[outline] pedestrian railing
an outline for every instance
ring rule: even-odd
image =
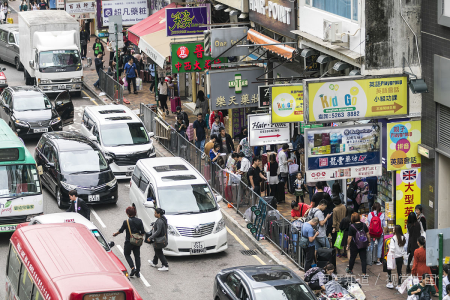
[[[99,70],[99,88],[105,93],[107,97],[116,102],[120,104],[123,104],[123,93],[124,87],[112,77],[107,74],[104,70]]]
[[[233,207],[238,214],[247,220],[249,229],[257,240],[264,239],[269,240],[279,249],[281,254],[285,255],[302,270],[304,269],[304,253],[303,249],[299,247],[299,233],[289,220],[285,218],[282,214],[267,203],[263,198],[259,196],[248,186],[237,177],[226,169],[221,168],[218,164],[210,160],[209,155],[205,155],[202,151],[184,137],[176,132],[174,128],[156,114],[156,112],[146,105],[141,103],[140,108],[140,116],[147,130],[153,132],[158,142],[173,155],[180,157],[186,160],[200,172],[214,190],[221,195],[226,204]],[[258,218],[257,213],[264,213],[264,219]]]

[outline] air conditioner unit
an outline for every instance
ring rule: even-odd
[[[323,40],[329,42],[334,43],[338,42],[336,43],[342,42],[341,33],[342,35],[342,22],[333,22],[328,20],[324,20],[323,23]]]
[[[323,40],[329,42],[331,38],[331,27],[333,22],[329,21],[324,19],[323,22]]]

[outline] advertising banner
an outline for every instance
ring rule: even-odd
[[[406,228],[407,220],[409,213],[414,212],[416,205],[421,204],[421,169],[411,169],[409,170],[402,170],[396,172],[396,224],[401,226],[403,230],[403,233],[406,233]]]
[[[287,37],[296,38],[295,34],[290,31],[296,30],[297,10],[297,1],[281,0],[249,0],[249,17],[250,21],[257,23],[271,30]]]
[[[418,145],[421,144],[421,121],[409,121],[405,122],[387,123],[387,158],[386,162],[388,171],[398,170],[402,170],[421,167],[421,156],[418,152]]]
[[[299,122],[303,122],[303,85],[281,85],[279,86],[271,86],[271,113],[272,123],[282,123]]]
[[[65,8],[66,12],[76,19],[78,20],[81,19],[95,19],[95,15],[96,7],[95,1],[88,1],[86,2],[66,2]]]
[[[271,100],[270,96],[270,86],[259,86],[258,89],[258,98],[259,96],[258,107],[261,108],[270,107]]]
[[[225,28],[211,29],[211,52],[213,57],[222,56],[244,56],[249,54],[249,47],[234,47],[228,50],[226,50],[235,44],[244,37],[246,37],[248,29],[247,27],[235,27],[233,28]],[[247,39],[243,39],[238,45],[244,45],[248,44]]]
[[[258,107],[258,85],[250,83],[265,72],[263,68],[247,68],[244,69],[210,70],[211,91],[210,96],[210,107],[211,111],[237,108],[254,107]]]
[[[354,76],[337,78],[303,80],[303,85],[305,89],[305,121],[308,123],[327,123],[339,121],[348,121],[354,119],[364,119],[394,117],[404,116],[408,115],[409,110],[408,103],[408,89],[407,76],[394,75],[387,77],[372,77],[374,78],[360,77],[356,80]]]
[[[109,17],[115,15],[122,15],[122,25],[125,26],[134,25],[148,17],[147,0],[113,0],[111,1],[102,1],[102,5],[101,7],[103,24],[104,28],[109,26]]]
[[[249,142],[250,146],[262,146],[267,145],[288,143],[290,141],[289,136],[289,127],[287,123],[281,123],[275,124],[271,123],[270,115],[265,114],[258,115],[248,115]]]
[[[225,57],[217,58],[212,64],[212,56],[204,56],[204,44],[202,40],[197,42],[184,43],[176,44],[171,44],[172,69],[172,73],[200,72],[211,69],[211,65],[223,62],[227,62],[227,59]]]
[[[307,181],[317,181],[352,178],[358,177],[381,176],[382,167],[381,164],[381,157],[380,126],[370,125],[341,126],[339,127],[305,128],[306,173]]]
[[[208,11],[207,7],[182,7],[180,8],[171,8],[166,9],[166,24],[167,36],[173,36],[196,35],[203,35],[203,31],[208,28],[200,25],[208,24]]]

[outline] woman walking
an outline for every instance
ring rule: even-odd
[[[425,247],[426,245],[426,241],[424,237],[420,236],[417,240],[418,247],[414,252],[414,261],[411,272],[411,275],[414,276],[420,277],[423,273],[431,274],[431,269],[426,264],[426,251]],[[437,292],[438,289],[435,287]]]
[[[345,217],[347,212],[346,208],[342,203],[340,197],[336,196],[332,196],[332,201],[335,206],[333,210],[332,221],[332,247],[335,244],[340,225],[342,221]],[[337,248],[337,255],[339,258],[340,254],[340,249],[342,249],[342,247],[343,239],[340,246],[340,248]]]
[[[164,114],[165,111],[166,115],[169,115],[169,110],[167,105],[168,91],[168,85],[167,81],[163,78],[162,78],[159,83],[158,86],[159,95],[160,107],[162,110]]]
[[[360,221],[360,213],[354,212],[351,217],[352,224],[350,226],[348,236],[347,245],[346,249],[350,251],[350,255],[349,266],[346,270],[346,273],[351,274],[355,263],[356,257],[359,254],[362,267],[362,275],[367,277],[366,267],[367,263],[366,258],[367,247],[371,246],[370,245],[370,238],[366,224]]]
[[[406,240],[403,234],[402,229],[400,225],[396,225],[394,229],[394,235],[390,242],[389,247],[389,254],[392,254],[394,256],[398,279],[397,288],[399,288],[401,284],[403,260],[403,256],[407,253],[404,249],[404,245],[406,244]],[[388,272],[388,283],[385,287],[392,289],[394,288],[391,274],[393,271],[388,269],[387,274]]]
[[[344,196],[342,192],[340,184],[337,182],[336,182],[332,185],[331,194],[331,198],[333,202],[336,202],[333,199],[337,197],[338,198],[342,201],[340,202],[345,205]]]
[[[346,210],[346,214],[345,218],[343,218],[339,225],[339,230],[343,231],[344,232],[343,237],[341,244],[342,249],[344,249],[344,254],[343,252],[342,256],[348,258],[350,257],[350,252],[347,248],[348,234],[349,228],[351,224],[351,216],[354,212],[353,208],[347,206]]]
[[[381,205],[378,201],[373,204],[372,211],[368,216],[369,228],[369,232],[371,237],[374,241],[372,251],[377,251],[377,258],[376,265],[382,265],[382,251],[384,239],[383,229],[385,225],[385,214],[381,212]],[[371,251],[368,252],[371,253]]]
[[[406,272],[407,274],[411,273],[411,270],[410,265],[414,255],[415,251],[419,246],[418,245],[418,239],[421,235],[421,227],[414,212],[412,212],[408,215],[407,226],[407,231],[409,235],[408,243],[407,248],[407,252],[409,256],[408,259],[408,263],[406,268]]]
[[[278,164],[276,161],[276,155],[274,154],[270,154],[269,157],[269,161],[267,165],[267,173],[269,174],[268,181],[269,179],[270,194],[271,196],[276,197],[277,193],[277,186],[279,181],[278,176]]]
[[[140,279],[140,268],[141,266],[140,249],[141,246],[132,245],[130,242],[130,235],[136,233],[144,235],[145,231],[143,225],[142,220],[136,217],[136,208],[131,206],[126,208],[126,212],[128,219],[123,222],[122,226],[119,231],[113,234],[114,237],[124,232],[124,230],[126,234],[124,248],[124,255],[131,269],[131,271],[129,275],[130,277],[135,276]],[[131,257],[131,252],[133,252],[135,259],[136,266],[135,266]]]
[[[207,120],[206,115],[208,112],[209,106],[208,102],[205,97],[204,92],[201,90],[199,90],[197,94],[196,110],[197,108],[201,108],[202,110],[202,119],[206,121],[208,124]]]
[[[148,238],[148,242],[153,241],[154,251],[155,251],[155,255],[153,259],[148,261],[151,266],[156,268],[159,260],[161,261],[162,267],[157,269],[160,271],[168,271],[169,269],[168,263],[163,253],[163,248],[167,246],[168,241],[167,236],[167,220],[165,216],[164,217],[165,211],[160,208],[156,208],[154,214],[157,219],[154,224],[152,232]]]

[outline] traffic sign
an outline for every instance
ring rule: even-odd
[[[275,144],[281,144],[289,142],[289,128],[288,123],[281,123],[271,124],[271,116],[267,114],[257,114],[255,115],[248,115],[249,137],[249,142],[250,146],[261,146]]]
[[[123,31],[122,24],[122,16],[120,15],[112,15],[114,16],[109,16],[109,31],[110,35],[111,35],[116,32],[115,25],[116,23],[117,25],[117,32],[121,32]]]
[[[109,37],[109,38],[111,42],[115,42],[116,38],[116,34],[114,33],[115,34],[111,34]],[[118,38],[119,41],[123,41],[123,33],[119,33],[117,34]]]
[[[124,46],[123,40],[119,40],[118,47],[119,48],[123,48]],[[114,50],[116,46],[116,43],[115,42],[111,42],[111,46]]]

